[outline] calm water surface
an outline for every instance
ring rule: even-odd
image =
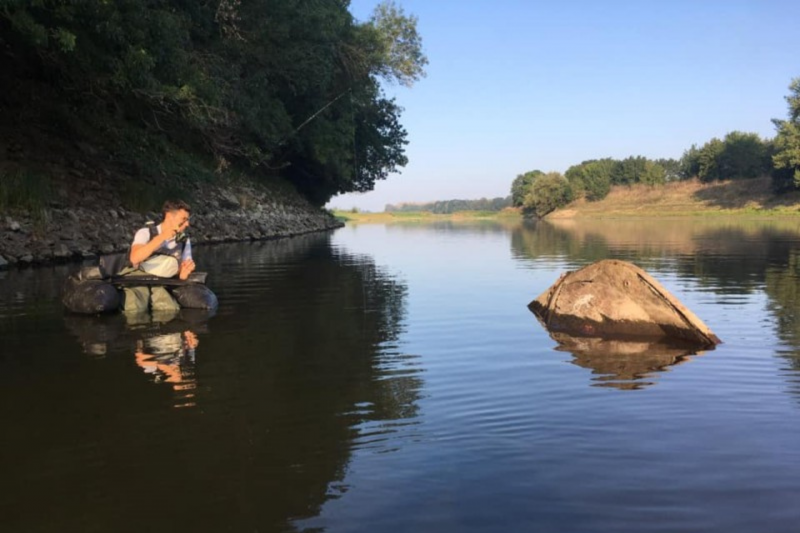
[[[677,220],[627,221],[538,223],[460,223],[353,226],[331,233],[273,242],[202,247],[195,252],[221,302],[215,317],[187,313],[126,321],[122,316],[95,318],[64,315],[58,300],[59,287],[70,266],[0,273],[0,532],[83,531],[571,532],[796,532],[800,519],[800,223]],[[649,271],[710,326],[725,343],[715,350],[697,354],[647,355],[572,353],[559,349],[525,306],[563,272],[603,258],[630,259]]]

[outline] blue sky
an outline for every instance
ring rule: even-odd
[[[407,13],[415,15],[428,59],[427,76],[410,89],[387,85],[387,91],[405,110],[400,120],[408,131],[408,166],[378,184],[373,192],[336,196],[328,206],[381,212],[387,203],[506,196],[516,175],[532,169],[563,172],[570,166],[590,158],[639,156],[679,158],[686,148],[734,130],[755,132],[767,138],[775,135],[771,119],[787,117],[786,97],[791,79],[800,76],[800,44],[797,27],[800,16],[800,1],[610,1],[404,0],[398,2]],[[378,0],[352,0],[351,11],[358,20],[367,20]]]

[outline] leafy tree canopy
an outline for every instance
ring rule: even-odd
[[[511,190],[511,195],[512,205],[515,207],[520,207],[524,204],[524,199],[530,187],[536,178],[544,175],[544,172],[537,170],[533,170],[528,172],[518,175],[512,183]]]
[[[552,172],[538,177],[533,183],[528,193],[525,197],[523,208],[523,212],[527,215],[531,215],[541,218],[572,201],[572,192],[569,183],[566,178],[557,172]]]
[[[78,2],[0,0],[0,70],[3,81],[22,79],[49,86],[64,109],[72,110],[71,121],[107,114],[103,124],[111,132],[120,118],[194,151],[266,173],[280,173],[288,177],[312,199],[322,204],[336,193],[367,190],[406,163],[407,133],[398,120],[402,110],[381,91],[381,79],[410,86],[424,76],[427,62],[413,16],[408,16],[391,0],[378,5],[369,21],[360,23],[349,13],[347,1],[269,0],[219,0],[204,2],[185,0],[85,0]],[[41,104],[31,101],[20,103],[32,107]]]
[[[791,93],[786,98],[789,109],[788,120],[772,120],[777,129],[777,135],[774,141],[774,154],[773,159],[775,171],[773,175],[773,182],[776,189],[780,191],[800,189],[800,78],[795,78],[789,86]]]

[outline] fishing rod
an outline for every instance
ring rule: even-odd
[[[339,100],[352,90],[352,87],[349,87],[343,92],[327,103],[321,108],[310,116],[296,128],[288,135],[281,140],[277,145],[280,146],[323,112],[328,108]]]

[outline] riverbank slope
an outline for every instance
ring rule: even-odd
[[[587,217],[592,218],[627,216],[645,217],[678,216],[743,215],[800,215],[800,193],[796,192],[782,195],[775,195],[772,191],[770,177],[755,179],[706,183],[695,180],[675,182],[660,186],[637,185],[631,186],[615,186],[603,200],[592,202],[583,199],[575,201],[546,216],[550,219]]]
[[[79,260],[126,250],[135,231],[148,220],[160,220],[159,206],[168,198],[180,198],[189,202],[193,210],[189,233],[194,245],[222,242],[279,238],[337,228],[343,225],[327,211],[311,203],[288,182],[277,176],[255,176],[229,170],[220,172],[196,155],[173,146],[158,158],[143,150],[139,165],[155,168],[131,168],[100,145],[86,140],[75,141],[34,128],[9,130],[0,127],[0,268]]]

